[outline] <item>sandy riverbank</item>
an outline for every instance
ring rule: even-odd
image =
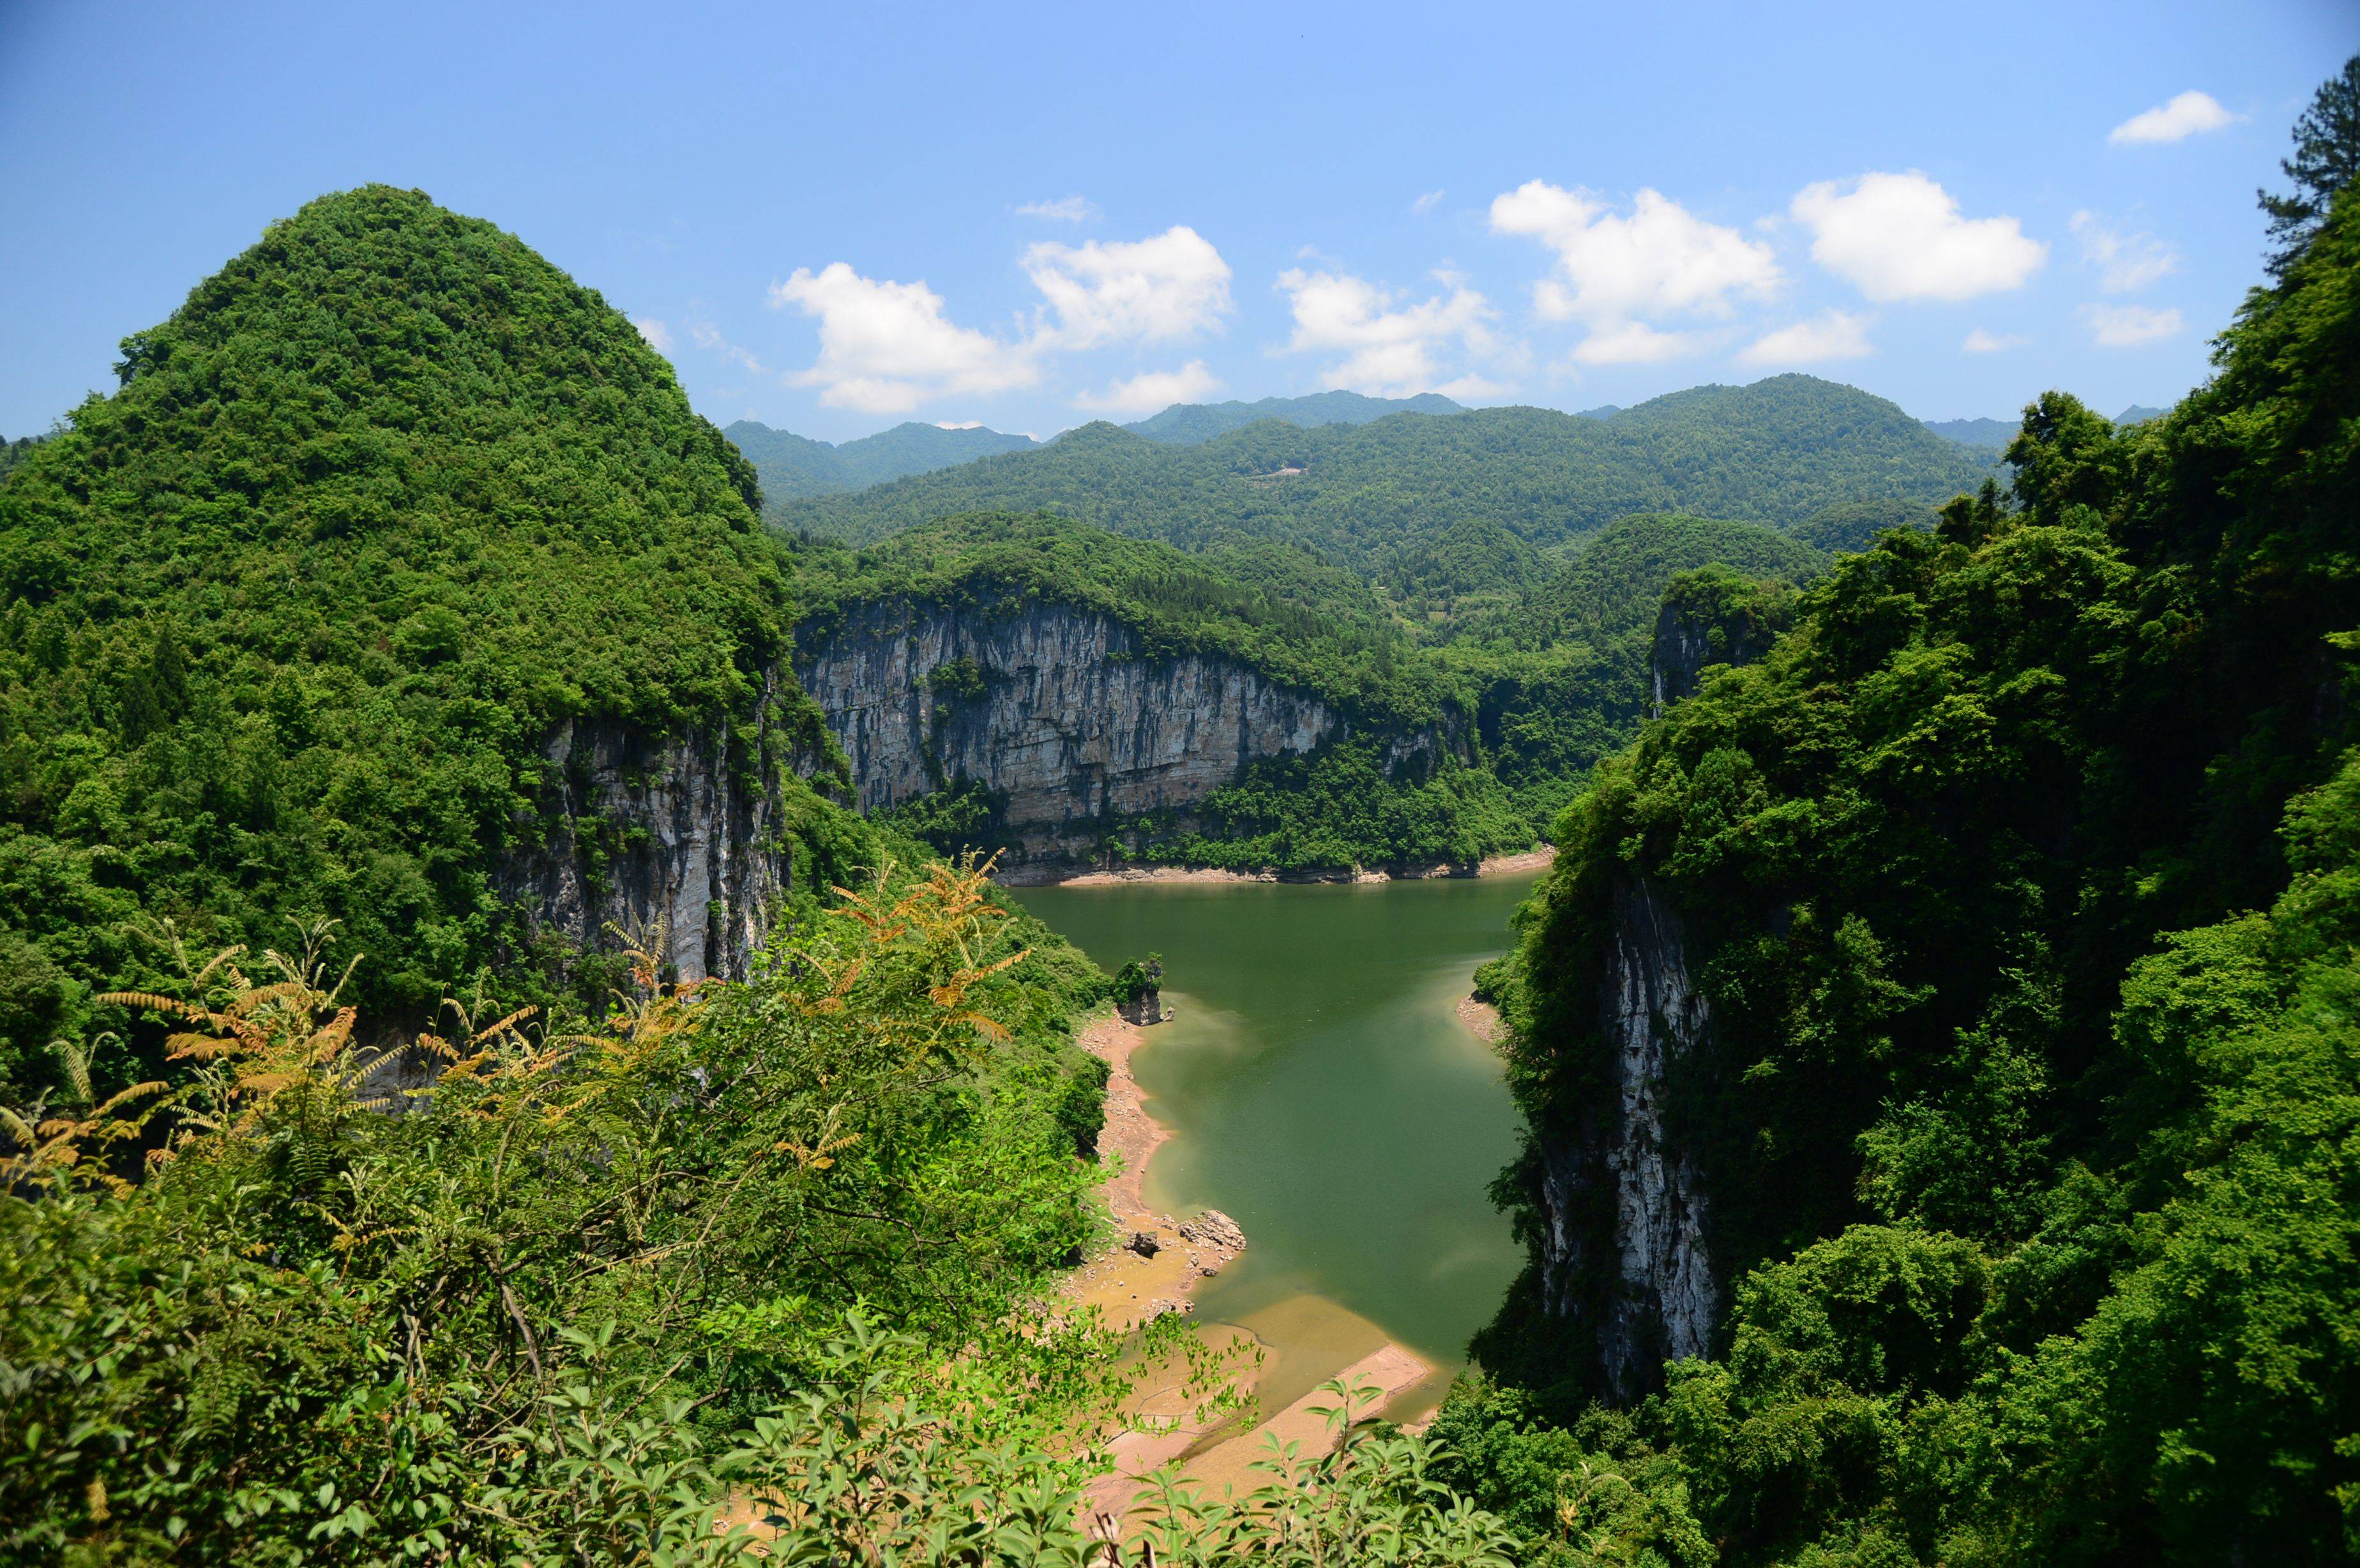
[[[1109,1014],[1089,1024],[1078,1042],[1108,1062],[1109,1069],[1098,1148],[1101,1160],[1120,1166],[1099,1187],[1115,1226],[1112,1242],[1067,1278],[1065,1298],[1080,1307],[1098,1307],[1109,1325],[1129,1328],[1167,1312],[1192,1312],[1194,1286],[1234,1259],[1243,1248],[1243,1238],[1218,1211],[1184,1222],[1149,1209],[1142,1187],[1147,1164],[1171,1133],[1149,1115],[1130,1063],[1131,1053],[1147,1040],[1145,1029]],[[1141,1236],[1153,1237],[1153,1251],[1134,1244]]]
[[[1148,1040],[1145,1029],[1109,1015],[1090,1023],[1079,1041],[1109,1064],[1099,1153],[1120,1166],[1099,1187],[1116,1231],[1112,1243],[1067,1278],[1063,1295],[1076,1308],[1097,1307],[1110,1325],[1131,1328],[1166,1312],[1192,1312],[1196,1286],[1238,1258],[1246,1243],[1232,1223],[1214,1211],[1185,1222],[1150,1209],[1142,1188],[1147,1163],[1172,1133],[1148,1115],[1130,1063],[1132,1053]],[[1250,1465],[1263,1451],[1265,1434],[1302,1443],[1306,1454],[1327,1439],[1326,1423],[1310,1410],[1329,1400],[1318,1392],[1303,1395],[1254,1425],[1240,1425],[1233,1416],[1201,1421],[1177,1389],[1142,1386],[1135,1407],[1138,1426],[1117,1435],[1108,1446],[1112,1469],[1087,1488],[1086,1516],[1094,1530],[1121,1531],[1121,1521],[1150,1472],[1178,1460],[1192,1483],[1217,1490],[1253,1485]],[[1427,1363],[1397,1344],[1386,1343],[1340,1372],[1346,1383],[1373,1385],[1380,1393],[1371,1413],[1432,1376]],[[1218,1345],[1254,1338],[1245,1328],[1221,1323],[1204,1331]],[[1248,1362],[1235,1391],[1252,1392],[1260,1366]],[[1156,1238],[1152,1255],[1131,1245],[1142,1234]]]
[[[1088,887],[1169,883],[1359,883],[1529,873],[1547,868],[1554,861],[1554,847],[1542,846],[1527,852],[1484,859],[1470,870],[1464,864],[1441,863],[1426,866],[1306,872],[1246,871],[1215,867],[1175,866],[1141,866],[1111,870],[1077,871],[1052,866],[1019,866],[994,876],[1002,886]]]

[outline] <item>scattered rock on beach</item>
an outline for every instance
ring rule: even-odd
[[[1245,1245],[1245,1236],[1237,1223],[1221,1211],[1209,1209],[1177,1226],[1180,1236],[1188,1241],[1230,1252],[1241,1250]]]

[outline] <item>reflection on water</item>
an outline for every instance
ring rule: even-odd
[[[1175,1019],[1154,1029],[1131,1063],[1154,1116],[1175,1131],[1146,1172],[1147,1201],[1179,1216],[1210,1206],[1232,1214],[1250,1238],[1244,1257],[1199,1290],[1199,1317],[1247,1326],[1268,1346],[1262,1408],[1274,1410],[1391,1338],[1448,1373],[1462,1363],[1466,1340],[1493,1312],[1522,1258],[1485,1190],[1514,1150],[1517,1122],[1495,1056],[1469,1035],[1453,1012],[1475,965],[1508,945],[1508,916],[1531,886],[1528,877],[1338,886],[1233,884],[1022,889],[1022,902],[1108,967],[1153,950],[1163,953]]]

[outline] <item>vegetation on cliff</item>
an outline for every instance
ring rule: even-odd
[[[1144,658],[1196,654],[1235,660],[1329,703],[1352,721],[1354,735],[1307,757],[1264,760],[1194,808],[1105,822],[1100,849],[1109,857],[1295,871],[1467,863],[1535,843],[1590,765],[1623,741],[1645,710],[1648,647],[1661,594],[1677,573],[1717,562],[1753,577],[1803,579],[1826,558],[1762,526],[1653,515],[1622,519],[1585,541],[1569,564],[1513,602],[1468,620],[1437,646],[1360,578],[1290,545],[1246,540],[1189,552],[1051,515],[984,515],[942,520],[857,552],[807,538],[795,546],[799,589],[809,605],[796,635],[811,649],[840,631],[852,606],[899,600],[945,605],[988,619],[1046,601],[1107,615],[1130,627]],[[1000,846],[997,808],[979,780],[947,779],[940,793],[896,809],[895,822],[947,853]],[[962,699],[956,681],[934,691],[945,708]],[[995,672],[974,670],[978,693]]]
[[[2360,209],[2348,188],[2219,343],[2214,380],[2158,420],[2121,429],[2063,395],[2039,398],[2008,453],[2014,489],[1947,506],[1935,533],[1893,532],[1800,592],[1795,627],[1759,665],[1718,673],[1599,772],[1557,826],[1560,858],[1502,972],[1513,1079],[1535,1146],[1502,1194],[1529,1195],[1540,1152],[1608,1091],[1597,993],[1616,883],[1644,877],[1681,909],[1712,1021],[1707,1051],[1672,1071],[1664,1117],[1703,1171],[1711,1254],[1734,1299],[1715,1359],[1673,1365],[1666,1392],[1622,1411],[1593,1402],[1594,1329],[1543,1312],[1527,1279],[1480,1349],[1504,1388],[1463,1390],[1437,1424],[1465,1457],[1458,1474],[1567,1563],[2328,1562],[2355,1550],[2360,1415],[2349,1334],[2360,1312],[2360,784],[2350,661],[2360,621],[2352,529],[2360,504]]]

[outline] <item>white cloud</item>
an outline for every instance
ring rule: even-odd
[[[1052,222],[1083,223],[1093,220],[1100,215],[1099,208],[1078,193],[1061,198],[1035,201],[1019,205],[1015,210],[1019,215]]]
[[[1642,322],[1633,321],[1600,326],[1572,350],[1571,358],[1578,363],[1589,365],[1646,364],[1659,363],[1695,352],[1699,345],[1692,334],[1661,332]]]
[[[716,329],[708,323],[690,323],[689,332],[696,345],[757,375],[770,375],[770,368],[749,351],[731,342]]]
[[[2169,339],[2184,331],[2185,323],[2181,311],[2176,308],[2159,309],[2126,304],[2083,306],[2081,313],[2091,325],[2094,342],[2100,346],[2114,348],[2139,347]]]
[[[1328,384],[1374,395],[1399,396],[1432,389],[1443,376],[1436,354],[1455,341],[1469,352],[1487,355],[1496,348],[1487,322],[1496,314],[1483,296],[1446,274],[1447,292],[1416,303],[1397,305],[1394,294],[1353,275],[1322,269],[1315,272],[1295,267],[1280,275],[1277,286],[1288,295],[1296,328],[1284,348],[1292,352],[1344,351],[1346,357],[1327,370]]]
[[[2146,233],[2128,233],[2109,223],[2097,213],[2085,210],[2073,213],[2070,226],[2080,243],[2082,262],[2099,270],[2101,289],[2109,293],[2133,292],[2178,269],[2179,256],[2172,248]]]
[[[1077,247],[1046,241],[1030,247],[1022,262],[1028,275],[1045,298],[1057,323],[1037,334],[1044,344],[1065,349],[1085,349],[1119,342],[1165,342],[1192,336],[1216,326],[1231,307],[1229,285],[1232,272],[1215,247],[1191,228],[1176,225],[1163,234],[1134,242],[1089,242]]]
[[[1431,212],[1444,198],[1446,191],[1440,189],[1419,195],[1410,205],[1411,213],[1422,216]]]
[[[1830,309],[1819,316],[1767,333],[1738,355],[1746,364],[1756,365],[1800,365],[1863,357],[1874,352],[1865,334],[1873,318]]]
[[[1876,301],[1928,300],[1958,301],[2022,286],[2045,262],[2048,246],[2025,235],[2016,217],[1961,218],[1957,201],[1939,183],[1915,171],[1904,174],[1871,172],[1851,181],[1817,182],[1796,195],[1789,211],[1813,231],[1813,259]]]
[[[935,421],[936,428],[947,430],[960,430],[984,428],[981,420],[966,420],[964,421]]]
[[[1628,217],[1615,212],[1595,194],[1535,180],[1493,200],[1490,222],[1494,232],[1535,237],[1556,253],[1559,276],[1535,286],[1535,305],[1543,317],[1612,321],[1682,312],[1726,316],[1732,295],[1768,296],[1782,279],[1771,247],[1726,227],[1707,223],[1652,189],[1639,191]]]
[[[1199,360],[1191,360],[1177,370],[1146,372],[1111,384],[1101,393],[1084,393],[1074,399],[1075,407],[1098,413],[1137,416],[1153,413],[1176,403],[1200,402],[1224,389],[1224,383]]]
[[[1515,390],[1512,385],[1469,374],[1437,387],[1432,389],[1459,402],[1471,404],[1498,401]]]
[[[2025,336],[2013,334],[1995,334],[1979,327],[1969,332],[1961,345],[1962,352],[1970,354],[1986,354],[2003,352],[2029,345],[2030,340]]]
[[[2178,142],[2191,135],[2219,129],[2245,117],[2233,114],[2207,93],[2193,90],[2182,93],[2163,104],[2137,114],[2113,128],[2108,141],[2117,145]]]
[[[665,322],[650,317],[634,317],[631,323],[648,344],[658,353],[669,356],[674,346],[674,341]]]
[[[905,412],[932,398],[947,395],[982,395],[1032,384],[1039,376],[1032,348],[956,325],[945,316],[943,299],[923,283],[866,278],[840,261],[818,272],[799,268],[787,281],[772,283],[768,295],[773,308],[793,305],[819,321],[820,354],[812,368],[788,376],[790,385],[820,387],[823,404],[878,413]]]

